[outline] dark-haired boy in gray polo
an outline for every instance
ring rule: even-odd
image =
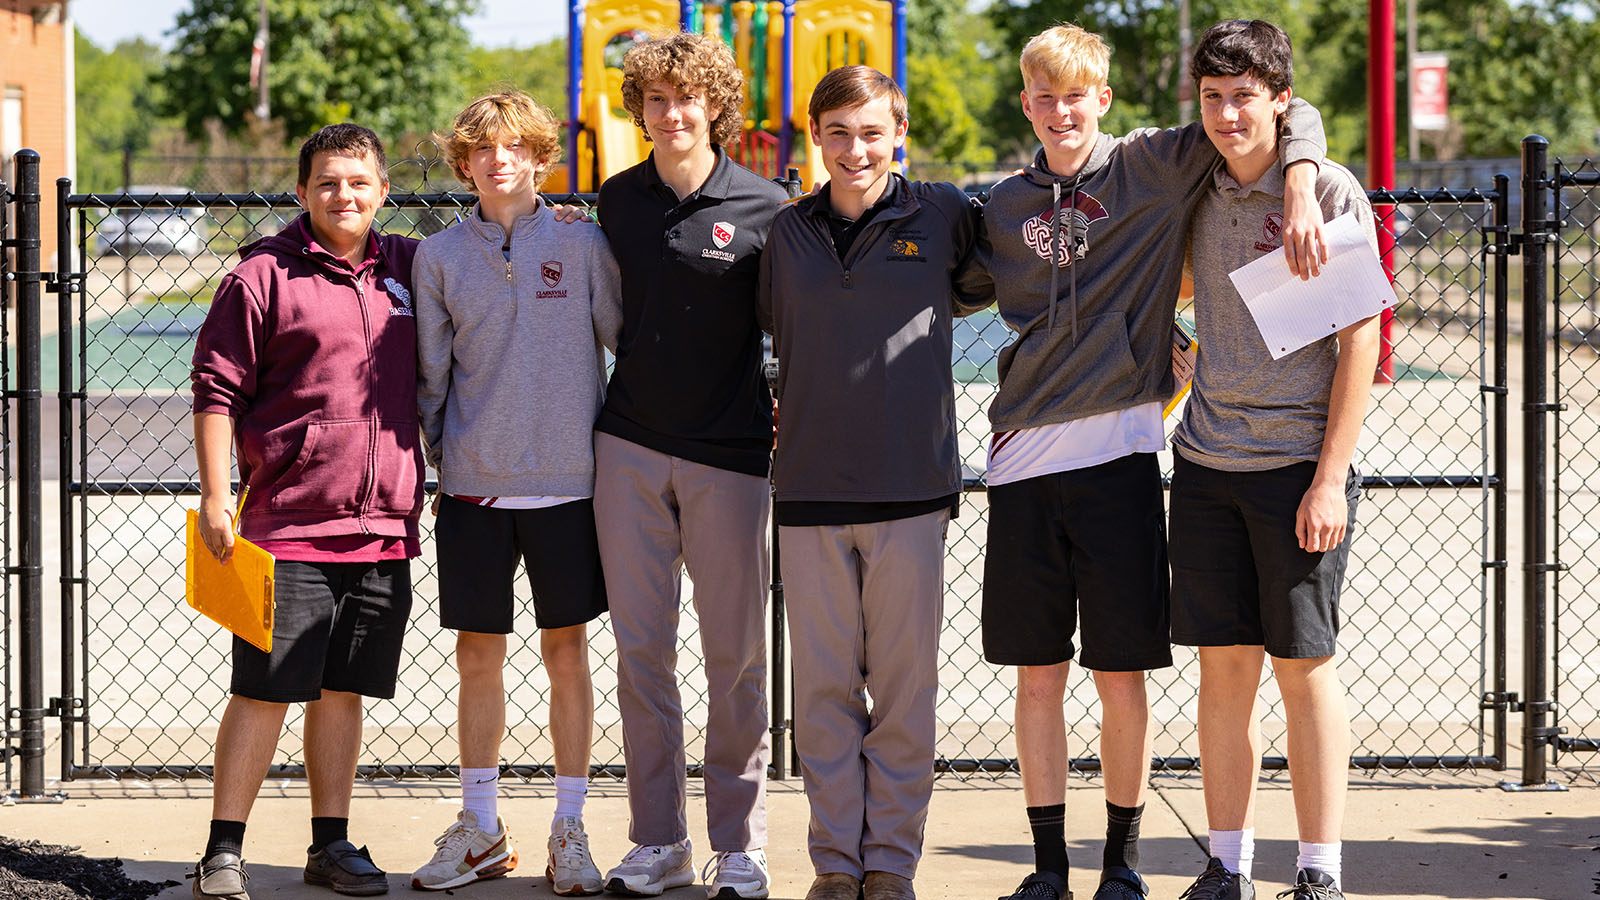
[[[1202,36],[1191,64],[1207,134],[1224,159],[1190,220],[1191,253],[1200,354],[1188,404],[1173,441],[1176,458],[1170,517],[1173,641],[1200,648],[1199,726],[1212,859],[1185,896],[1210,900],[1247,900],[1256,894],[1250,877],[1254,838],[1251,816],[1261,750],[1255,698],[1264,654],[1270,654],[1285,706],[1300,844],[1293,900],[1340,899],[1340,843],[1350,731],[1335,660],[1339,596],[1360,485],[1351,463],[1369,396],[1378,350],[1377,317],[1371,317],[1274,361],[1228,274],[1252,260],[1281,250],[1282,175],[1278,167],[1278,121],[1291,96],[1292,55],[1287,35],[1266,22],[1237,20],[1216,24]],[[1344,167],[1324,161],[1315,189],[1326,220],[1353,212],[1371,236],[1373,212],[1358,182]]]

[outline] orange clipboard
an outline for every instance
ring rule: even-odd
[[[186,600],[190,606],[263,652],[271,652],[274,610],[274,581],[275,559],[272,554],[236,535],[233,553],[228,563],[218,563],[199,536],[197,511],[188,509],[186,533]]]
[[[1200,346],[1194,330],[1182,319],[1176,319],[1172,331],[1172,371],[1175,382],[1174,393],[1164,407],[1163,418],[1168,417],[1190,391]]]

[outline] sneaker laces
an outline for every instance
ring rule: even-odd
[[[472,836],[464,821],[458,820],[447,828],[445,832],[435,839],[435,846],[439,848],[435,855],[435,860],[464,850],[466,844],[470,843]]]
[[[1030,881],[1019,887],[1017,891],[1005,900],[1032,900],[1036,898],[1040,900],[1058,900],[1060,894],[1049,884],[1040,880]]]
[[[622,864],[647,862],[650,857],[664,854],[669,847],[662,845],[636,845],[622,859]]]
[[[1317,882],[1299,882],[1295,886],[1280,892],[1276,895],[1279,899],[1289,897],[1295,900],[1337,900],[1343,896],[1334,885]]]
[[[1239,877],[1221,865],[1215,864],[1209,866],[1195,881],[1179,895],[1179,900],[1220,900],[1228,894],[1230,887]]]
[[[754,876],[758,873],[756,863],[748,851],[718,851],[708,860],[701,873],[701,881],[712,885],[722,879],[724,875],[735,876]]]
[[[561,867],[582,868],[592,864],[586,834],[579,828],[568,828],[557,834],[557,838],[552,855]]]

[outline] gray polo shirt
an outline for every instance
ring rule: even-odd
[[[1193,462],[1224,471],[1264,470],[1319,459],[1327,421],[1332,380],[1339,353],[1336,336],[1324,338],[1278,360],[1273,360],[1249,311],[1227,274],[1264,254],[1282,252],[1284,178],[1280,166],[1272,166],[1256,183],[1240,186],[1219,163],[1213,175],[1213,186],[1200,201],[1190,222],[1190,261],[1195,287],[1195,313],[1200,350],[1191,394],[1173,439],[1174,451]],[[1331,161],[1322,162],[1315,189],[1326,221],[1353,210],[1376,248],[1373,212],[1362,187],[1347,169]]]

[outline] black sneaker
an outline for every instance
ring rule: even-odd
[[[250,900],[244,886],[248,879],[240,855],[226,851],[218,851],[197,864],[194,872],[186,876],[194,881],[192,889],[194,900]]]
[[[1016,890],[1010,895],[998,900],[1072,900],[1072,894],[1068,887],[1066,879],[1057,873],[1045,871],[1032,873],[1024,879]]]
[[[373,863],[366,847],[357,848],[347,840],[332,841],[316,853],[309,853],[302,879],[306,884],[329,887],[336,892],[345,895],[366,896],[386,893],[389,889],[386,874]]]
[[[1344,900],[1344,895],[1341,889],[1335,885],[1334,878],[1318,869],[1298,869],[1295,887],[1283,891],[1277,894],[1278,898],[1291,898],[1291,900]]]
[[[1108,868],[1102,871],[1100,884],[1093,896],[1092,900],[1148,900],[1148,886],[1137,872],[1130,868],[1117,866]]]
[[[1256,893],[1252,880],[1248,877],[1228,870],[1218,858],[1213,857],[1208,860],[1208,866],[1196,880],[1179,895],[1181,900],[1254,900]]]

